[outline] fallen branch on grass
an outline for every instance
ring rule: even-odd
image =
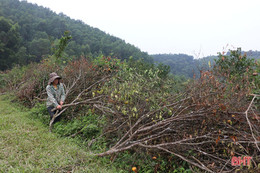
[[[38,97],[33,97],[39,101],[43,101],[41,102],[46,101],[47,101],[47,99],[43,99]]]
[[[105,96],[106,95],[102,95],[95,97],[91,99],[86,99],[88,100],[81,101],[74,103],[66,104],[62,105],[62,108],[71,107],[72,106],[76,106],[80,104],[84,104],[95,103],[97,102],[90,102],[92,101],[100,98]],[[53,112],[54,111],[59,110],[57,108],[53,108],[51,111]]]
[[[252,97],[253,95],[253,97],[246,111],[245,112],[247,122],[250,128],[251,133],[253,138],[255,142],[256,147],[260,153],[260,149],[257,142],[259,141],[257,140],[254,133],[258,133],[256,132],[254,132],[252,125],[248,117],[248,113],[251,108],[253,103],[254,103],[254,101],[258,95],[259,97],[260,95],[253,94]]]
[[[94,104],[98,102],[94,101],[99,98],[104,97],[103,95],[96,97],[95,97],[91,99],[89,99],[82,101],[74,103],[75,99],[72,103],[63,105],[62,108],[65,108],[61,110],[61,111],[55,108],[50,111],[57,111],[52,118],[49,125],[50,129],[50,133],[52,130],[53,123],[58,116],[59,116],[70,107],[75,106],[82,104]]]

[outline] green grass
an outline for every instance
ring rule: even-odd
[[[30,173],[35,172],[84,172],[123,172],[118,170],[113,166],[111,166],[107,158],[98,158],[93,156],[90,151],[76,144],[72,139],[59,137],[58,134],[50,133],[48,127],[39,120],[29,117],[30,111],[14,103],[11,103],[10,99],[6,96],[0,96],[0,172],[10,172],[14,173],[26,172]]]

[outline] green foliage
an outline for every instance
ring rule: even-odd
[[[221,68],[218,70],[220,70],[224,73],[228,73],[232,76],[240,77],[246,73],[251,73],[252,75],[254,64],[255,66],[254,59],[249,59],[246,54],[242,55],[241,52],[241,48],[236,49],[238,50],[232,50],[230,51],[230,55],[224,55],[220,53],[219,54],[219,58],[216,60],[216,64],[217,68]]]
[[[254,78],[256,78],[255,83],[256,92],[254,93],[259,94],[260,94],[260,59],[259,59],[256,66],[254,73],[256,73],[253,75],[257,76]]]
[[[108,57],[106,57],[102,54],[92,59],[93,66],[95,67],[95,70],[99,70],[99,71],[108,73],[117,72],[121,67],[122,69],[123,65],[120,61],[120,59]]]
[[[3,76],[2,80],[4,81],[5,85],[6,86],[7,86],[9,90],[13,90],[20,86],[23,82],[23,77],[26,70],[27,72],[28,68],[29,67],[23,66],[22,67],[18,65],[14,67],[11,70],[7,71],[4,73],[3,72],[2,78]]]
[[[39,39],[34,39],[29,43],[28,50],[33,55],[36,62],[40,62],[41,58],[50,54],[51,44],[50,40],[49,40],[45,38],[37,38]],[[26,64],[28,63],[24,63],[22,64]],[[26,50],[25,46],[24,49]],[[21,49],[20,51],[22,51]]]
[[[230,50],[230,53],[226,55],[220,54],[219,53],[219,57],[216,61],[216,65],[214,69],[214,72],[219,76],[221,81],[226,84],[228,91],[232,91],[229,93],[233,93],[234,89],[234,87],[240,92],[244,89],[248,90],[248,94],[256,93],[259,89],[259,75],[257,74],[259,70],[259,65],[258,65],[256,60],[248,58],[246,53],[242,54],[241,48],[236,49],[238,50]]]
[[[54,127],[55,128],[54,132],[55,132],[62,135],[63,136],[70,136],[74,134],[79,133],[80,136],[85,139],[93,139],[91,138],[96,137],[101,134],[102,129],[103,128],[101,128],[104,123],[104,119],[103,121],[102,118],[99,117],[99,115],[92,113],[90,109],[87,114],[84,116],[79,117],[68,121],[64,120],[56,123]]]
[[[133,167],[136,167],[138,173],[153,173],[155,172],[162,173],[166,172],[171,173],[189,173],[193,172],[189,169],[187,162],[183,161],[179,161],[174,155],[164,156],[158,156],[157,158],[157,154],[152,155],[152,154],[142,152],[126,151],[125,152],[119,153],[117,157],[117,160],[113,161],[115,166],[124,170],[132,170]]]
[[[2,89],[3,91],[6,86],[6,84],[5,77],[6,79],[6,74],[2,73],[0,73],[0,93]]]
[[[53,48],[54,53],[55,63],[59,64],[63,63],[61,62],[62,54],[63,54],[65,49],[67,46],[70,39],[72,39],[72,37],[73,36],[69,35],[69,31],[65,31],[64,34],[65,35],[60,38],[57,46]]]
[[[157,68],[146,68],[146,65],[142,62],[135,62],[135,64],[138,64],[136,68],[132,63],[124,63],[119,71],[114,76],[99,89],[92,92],[93,96],[104,94],[109,96],[109,101],[112,107],[125,117],[128,117],[134,121],[146,112],[158,109],[161,103],[165,102],[167,97],[171,94],[178,92],[174,89],[174,80],[167,78],[160,78],[160,70]],[[162,116],[165,112],[170,115],[171,112],[172,111],[166,108],[158,112],[154,117],[150,117],[152,121],[161,120]],[[110,118],[117,118],[115,117],[108,117],[110,122],[114,122]],[[149,63],[147,66],[150,67]],[[110,123],[106,124],[109,125]],[[138,68],[141,67],[141,69]]]
[[[170,71],[170,66],[166,65],[162,64],[164,63],[159,63],[157,67],[159,70],[159,74],[157,75],[161,78],[166,78]]]
[[[46,105],[45,103],[37,103],[30,111],[30,116],[31,118],[40,120],[41,122],[47,126],[49,124],[50,116],[47,110]]]
[[[140,59],[136,60],[132,57],[130,57],[127,62],[128,67],[131,68],[135,69],[138,74],[143,75],[146,77],[150,77],[148,76],[152,74],[150,73],[158,73],[158,77],[166,79],[167,78],[170,71],[170,66],[166,65],[162,64],[164,63],[159,63],[156,67],[156,65],[151,63],[147,63],[144,59]]]
[[[1,16],[0,19],[0,70],[5,70],[12,67],[13,64],[15,60],[16,51],[19,49],[21,39],[20,36],[19,31],[18,33],[19,25],[17,24],[13,24],[13,21],[8,19]]]
[[[64,117],[64,114],[61,118],[61,120],[55,123],[53,132],[58,134],[62,136],[71,136],[75,135],[76,136],[78,141],[81,145],[87,141],[89,142],[92,138],[96,138],[101,134],[105,121],[105,117],[100,117],[100,115],[94,114],[90,108],[84,115],[85,116],[79,116],[80,114],[72,119],[68,119],[68,117]],[[46,107],[46,103],[37,103],[30,111],[30,117],[36,120],[40,120],[44,125],[48,126],[49,124],[50,117]],[[104,151],[105,148],[106,150],[106,141],[102,138],[98,138],[96,141],[91,147],[92,150]]]

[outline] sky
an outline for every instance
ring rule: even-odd
[[[118,37],[150,54],[169,53],[175,54],[184,53],[199,58],[211,55],[217,55],[217,53],[240,47],[245,51],[252,50],[260,50],[260,0],[27,0],[27,2],[35,3],[48,8],[57,13],[62,13],[76,20],[80,20],[89,25],[99,29],[111,35]]]

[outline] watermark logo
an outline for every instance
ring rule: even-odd
[[[231,165],[234,166],[241,166],[239,165],[243,164],[243,166],[250,166],[251,161],[252,157],[248,156],[246,156],[242,157],[244,158],[240,157],[233,156],[231,161]]]

